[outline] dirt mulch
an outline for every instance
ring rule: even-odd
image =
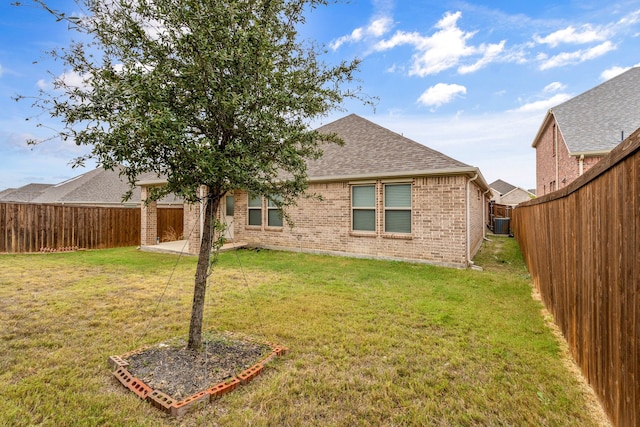
[[[183,340],[169,344],[162,344],[136,353],[124,359],[129,363],[127,370],[134,376],[153,389],[161,391],[179,401],[220,383],[240,373],[246,369],[254,365],[271,351],[270,347],[264,344],[239,339],[223,337],[225,338],[208,338],[200,351],[193,351],[186,348]]]

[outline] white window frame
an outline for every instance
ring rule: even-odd
[[[391,234],[401,234],[410,235],[413,230],[413,186],[411,182],[385,182],[383,185],[383,209],[384,221],[383,227],[384,233]],[[409,206],[387,206],[387,187],[394,187],[405,186],[409,186]],[[409,230],[407,231],[387,230],[387,212],[405,212],[409,211]]]
[[[282,228],[284,219],[283,216],[282,209],[279,208],[276,203],[272,198],[267,198],[267,227],[274,228]],[[279,224],[272,224],[271,221],[272,217],[271,213],[275,211],[275,212],[279,213]]]
[[[247,225],[251,227],[261,227],[263,223],[263,213],[262,215],[263,208],[262,197],[258,196],[253,196],[250,194],[248,194],[247,205]],[[260,224],[251,224],[251,211],[260,211]],[[251,201],[256,199],[260,199],[260,204],[252,206]]]
[[[352,184],[350,190],[351,194],[351,231],[358,233],[376,233],[377,215],[377,187],[376,183],[362,183],[360,184]],[[372,187],[374,192],[373,206],[354,206],[354,189],[363,187]],[[373,229],[355,229],[355,223],[356,211],[373,211],[374,216],[374,220]]]

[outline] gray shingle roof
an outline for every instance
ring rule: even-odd
[[[42,184],[32,183],[16,189],[8,189],[0,192],[0,202],[31,202],[35,198],[41,195],[45,190],[51,186],[51,184]]]
[[[119,169],[109,170],[100,167],[93,170],[58,184],[50,187],[39,196],[30,201],[34,203],[59,203],[93,205],[117,205],[121,204],[123,195],[128,191],[129,187],[125,178],[119,176]],[[126,204],[134,205],[140,203],[140,188],[136,187],[131,198]],[[172,197],[163,199],[158,203],[182,203]]]
[[[461,162],[356,115],[352,114],[320,127],[317,130],[324,134],[336,134],[345,141],[342,146],[332,143],[321,143],[323,154],[318,160],[307,160],[307,174],[310,181],[322,181],[383,178],[388,177],[404,177],[426,175],[479,174],[478,184],[488,191],[488,185],[477,168]],[[166,178],[149,173],[139,177],[138,185],[152,185],[166,182]]]
[[[373,177],[396,176],[403,173],[411,174],[416,172],[429,173],[463,170],[470,171],[473,167],[445,155],[356,115],[352,114],[317,129],[323,133],[335,133],[343,139],[345,143],[342,147],[332,143],[322,144],[323,154],[320,159],[308,161],[308,175],[310,180],[325,179],[336,177],[344,178],[353,177]]]
[[[570,154],[609,151],[621,142],[621,132],[628,136],[640,127],[640,67],[635,67],[551,109],[550,112],[554,115]]]
[[[517,188],[517,187],[502,180],[498,179],[489,185],[492,189],[496,190],[500,195],[504,195]]]

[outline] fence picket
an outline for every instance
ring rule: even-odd
[[[565,188],[520,205],[513,212],[512,230],[520,245],[529,270],[545,305],[562,331],[574,358],[601,401],[613,424],[621,426],[640,426],[640,237],[640,128],[585,174]]]
[[[0,203],[0,252],[18,253],[23,252],[35,252],[45,249],[58,249],[66,247],[76,247],[88,249],[97,249],[140,245],[141,209],[118,207],[99,207],[11,203]],[[158,230],[163,236],[171,227],[179,237],[182,233],[183,221],[183,208],[166,208],[160,207],[158,211]]]

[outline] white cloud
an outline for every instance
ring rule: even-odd
[[[0,66],[0,77],[2,77],[3,73],[3,68],[1,64]]]
[[[387,16],[381,16],[371,21],[367,27],[360,27],[355,29],[348,35],[343,36],[331,42],[329,45],[331,49],[336,50],[346,43],[353,43],[361,41],[370,37],[374,38],[378,38],[383,36],[391,29],[393,22],[391,18]]]
[[[521,106],[513,110],[510,110],[510,112],[526,113],[533,112],[543,112],[564,102],[571,98],[571,95],[564,93],[560,93],[562,94],[557,94],[550,98],[542,100],[532,102]]]
[[[588,49],[584,49],[573,52],[564,52],[553,56],[549,58],[545,58],[540,66],[540,70],[544,70],[563,66],[572,64],[576,64],[596,58],[616,49],[616,45],[609,41],[607,41],[598,45]]]
[[[633,25],[639,22],[640,22],[640,9],[634,11],[630,13],[626,16],[622,18],[618,21],[618,24],[623,25]]]
[[[421,77],[438,73],[447,69],[457,66],[463,58],[480,55],[482,57],[471,65],[461,65],[458,72],[467,73],[475,71],[496,60],[504,48],[505,41],[495,44],[482,44],[478,47],[466,44],[477,33],[464,31],[458,27],[457,22],[463,15],[459,11],[454,13],[448,12],[434,26],[438,30],[429,37],[416,32],[397,31],[390,39],[379,41],[373,48],[378,51],[388,50],[403,45],[412,45],[416,51],[413,56],[409,74]]]
[[[70,72],[66,72],[59,76],[57,80],[65,85],[65,86],[82,88],[86,88],[88,82],[86,77],[84,77],[78,73],[73,71],[68,71]]]
[[[418,98],[418,102],[423,105],[428,106],[438,107],[444,104],[451,102],[456,96],[466,94],[466,87],[455,84],[439,83],[429,88]]]
[[[38,88],[44,90],[48,90],[52,88],[52,87],[51,83],[43,79],[39,79],[36,84]]]
[[[615,66],[608,69],[602,72],[601,75],[602,80],[605,81],[617,76],[618,75],[623,73],[631,68],[640,66],[640,62],[630,67],[623,67]]]
[[[483,57],[473,64],[460,66],[457,70],[462,74],[466,74],[470,73],[475,72],[487,65],[496,60],[504,50],[505,40],[502,40],[499,44],[481,45],[479,49],[484,52]]]
[[[559,82],[553,82],[544,87],[544,92],[547,93],[551,93],[556,92],[560,90],[564,90],[567,86]]]
[[[533,36],[535,41],[540,44],[546,44],[552,47],[556,47],[561,44],[583,44],[602,41],[607,39],[610,35],[610,31],[604,28],[593,28],[588,24],[584,24],[578,31],[572,26],[553,32],[545,37],[541,37],[537,35]]]

